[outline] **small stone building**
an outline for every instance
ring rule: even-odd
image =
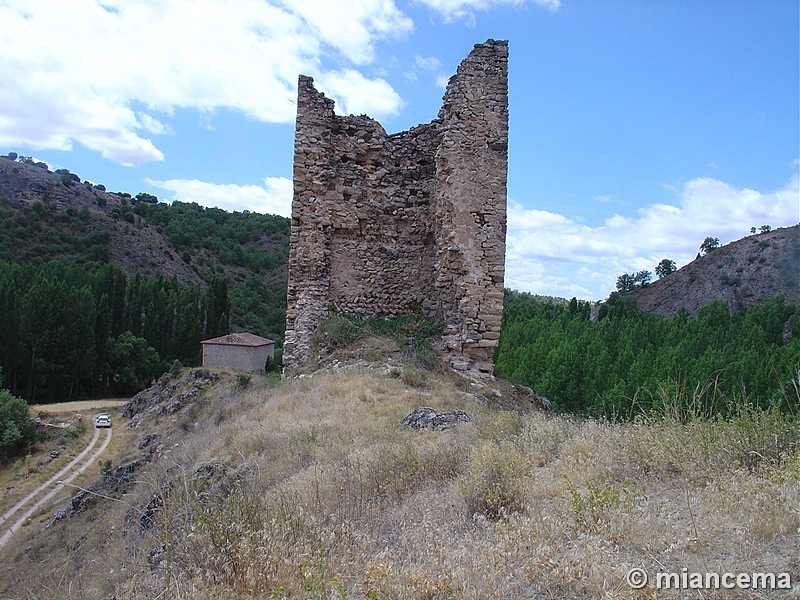
[[[263,373],[268,360],[273,360],[274,354],[275,342],[271,340],[249,333],[232,333],[224,336],[202,341],[203,355],[202,363],[204,367],[219,368],[227,368],[254,373]]]

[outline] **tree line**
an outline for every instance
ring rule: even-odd
[[[665,397],[679,397],[700,404],[690,407],[706,414],[728,413],[743,402],[764,407],[777,405],[783,410],[796,411],[797,394],[794,386],[800,384],[800,311],[781,297],[773,298],[743,313],[730,314],[726,303],[717,301],[701,309],[695,318],[689,318],[685,312],[666,318],[638,311],[635,306],[614,295],[593,317],[591,304],[575,300],[562,304],[538,301],[529,294],[506,290],[502,334],[494,362],[499,374],[530,387],[549,398],[561,411],[611,418],[627,418],[639,413],[663,410]]]
[[[113,265],[85,265],[58,260],[45,263],[19,264],[0,262],[0,362],[7,389],[33,403],[53,402],[103,394],[126,394],[139,390],[177,361],[186,366],[199,364],[201,353],[200,340],[229,333],[230,305],[227,279],[212,276],[205,290],[196,285],[179,285],[176,278],[129,276]]]

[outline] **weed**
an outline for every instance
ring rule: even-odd
[[[251,374],[240,372],[236,373],[236,380],[234,388],[237,391],[241,391],[245,389],[250,385],[252,378]]]
[[[322,321],[313,338],[314,343],[329,350],[346,347],[369,336],[387,337],[396,340],[406,351],[407,355],[415,360],[420,367],[432,368],[438,361],[438,353],[430,343],[431,339],[441,334],[444,329],[444,324],[438,321],[415,315],[405,315],[383,319],[375,318],[364,319],[350,318],[340,315]],[[367,350],[366,360],[376,360],[384,351],[378,346],[374,345]]]
[[[322,321],[317,331],[312,338],[314,342],[327,348],[332,349],[344,347],[362,338],[365,334],[364,329],[358,321],[341,316],[337,316]]]
[[[428,372],[422,369],[411,367],[402,368],[401,380],[407,385],[411,387],[425,389],[429,386],[430,380]]]
[[[498,443],[515,439],[520,435],[524,421],[523,416],[519,413],[512,411],[500,411],[490,415],[490,417],[481,429],[481,436]]]
[[[592,531],[596,531],[598,527],[609,519],[611,513],[618,510],[629,511],[637,500],[644,499],[644,495],[635,483],[631,482],[604,484],[592,481],[587,483],[585,493],[577,489],[567,477],[567,486],[570,496],[570,514],[572,518],[579,527]]]
[[[459,487],[470,514],[479,514],[495,520],[506,517],[512,513],[524,510],[525,502],[521,479],[525,469],[523,458],[511,445],[484,442],[478,445],[473,452],[465,474],[459,480]]]

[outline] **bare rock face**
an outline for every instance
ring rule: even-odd
[[[315,89],[311,77],[299,77],[294,166],[294,194],[291,231],[284,366],[291,371],[309,361],[311,338],[322,320],[337,314],[353,317],[387,317],[415,313],[445,322],[442,351],[454,368],[479,376],[492,376],[492,354],[499,340],[504,282],[508,124],[507,42],[490,40],[475,47],[448,83],[438,120],[389,136],[379,123],[365,116],[336,116],[333,102]]]

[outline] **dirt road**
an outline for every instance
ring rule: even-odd
[[[102,453],[110,443],[112,435],[112,429],[108,427],[105,439],[97,450],[87,458],[96,445],[101,436],[101,429],[95,429],[94,434],[86,448],[67,465],[47,481],[21,500],[0,517],[0,526],[5,528],[10,519],[18,512],[33,502],[31,506],[0,536],[0,548],[4,547],[11,538],[24,524],[38,510],[69,483],[88,468]]]
[[[129,399],[115,399],[102,399],[83,401],[73,401],[53,404],[33,405],[29,407],[31,414],[35,415],[40,412],[44,412],[50,414],[55,414],[75,412],[87,412],[107,408],[118,408],[123,406],[129,402]]]

